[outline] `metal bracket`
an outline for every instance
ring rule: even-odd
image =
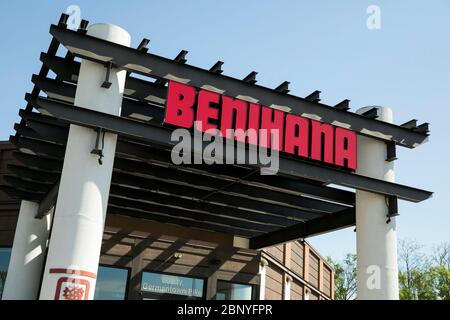
[[[391,141],[386,143],[387,151],[386,161],[390,162],[398,159],[396,153],[396,146],[395,142]]]
[[[110,80],[110,74],[113,64],[112,62],[108,62],[106,65],[107,70],[106,73],[105,80],[102,84],[101,87],[108,89],[110,88],[112,83],[108,80]]]
[[[391,222],[391,218],[392,218],[399,215],[398,210],[398,198],[395,196],[386,196],[386,198],[388,209],[388,214],[386,215],[387,219],[386,222],[387,224]]]
[[[88,33],[87,32],[87,27],[89,23],[89,21],[82,19],[80,23],[79,28],[78,27],[77,32],[84,34]]]
[[[289,91],[289,86],[290,82],[286,81],[285,81],[282,83],[274,89],[276,91],[287,94],[290,90]]]
[[[376,107],[372,107],[374,108],[369,109],[361,114],[363,116],[370,119],[377,119],[378,117],[378,109]]]
[[[305,97],[305,99],[313,102],[320,102],[321,98],[320,100],[320,95],[321,91],[317,90],[316,90],[309,95]]]
[[[101,165],[103,164],[102,159],[104,156],[103,152],[104,144],[105,133],[104,129],[99,127],[96,131],[97,133],[95,145],[94,149],[91,152],[91,154],[94,154],[99,156],[98,161],[100,166]],[[100,147],[100,138],[102,135],[101,148]]]
[[[243,81],[250,84],[256,84],[257,80],[256,79],[257,72],[253,71],[251,72],[245,77],[244,78],[242,81]]]
[[[350,100],[348,99],[344,99],[344,100],[338,103],[334,106],[335,108],[340,110],[347,111],[351,108],[349,106]]]
[[[142,52],[147,53],[149,49],[148,46],[148,45],[150,41],[149,39],[144,38],[140,43],[137,48],[137,50]]]
[[[222,65],[225,63],[221,61],[218,61],[208,70],[213,73],[220,74],[223,72],[222,67]]]

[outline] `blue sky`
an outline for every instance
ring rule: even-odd
[[[56,22],[69,5],[76,4],[81,8],[81,16],[92,23],[105,22],[117,24],[129,31],[135,47],[143,37],[151,39],[150,52],[173,58],[182,49],[188,50],[188,63],[207,68],[219,59],[225,62],[223,67],[225,74],[242,78],[251,71],[257,71],[259,84],[274,87],[285,80],[290,81],[292,94],[304,96],[315,90],[321,90],[324,103],[334,104],[346,98],[351,100],[352,111],[367,105],[388,105],[394,110],[395,122],[399,124],[414,118],[431,124],[431,138],[429,143],[413,150],[398,148],[399,159],[396,163],[397,182],[434,191],[434,198],[418,204],[399,201],[398,236],[404,239],[415,239],[429,250],[436,244],[450,241],[449,168],[447,162],[450,156],[449,130],[447,126],[450,115],[450,0],[420,1],[349,1],[160,1],[0,1],[2,16],[0,21],[2,44],[0,64],[0,87],[3,88],[0,123],[0,140],[6,140],[13,131],[13,123],[19,121],[17,110],[25,105],[23,98],[26,91],[31,91],[31,75],[39,71],[39,53],[46,50],[51,38],[48,33],[49,25]],[[323,254],[339,259],[346,253],[355,251],[355,234],[351,228],[309,239],[311,243]],[[366,26],[367,15],[366,10],[369,5],[378,5],[381,10],[381,30],[369,30]]]

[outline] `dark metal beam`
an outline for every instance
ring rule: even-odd
[[[148,47],[149,42],[150,44],[150,40],[145,38],[142,40],[141,41],[139,45],[138,44],[137,50],[143,52],[148,52],[149,48]]]
[[[317,90],[316,90],[304,98],[306,99],[306,100],[314,102],[318,102],[322,99],[320,99],[320,95],[321,91]]]
[[[356,222],[355,217],[355,212],[350,209],[314,219],[275,231],[254,237],[250,239],[250,243],[249,245],[251,249],[259,249],[276,245],[283,243],[305,238],[323,233],[348,227],[355,225]]]
[[[114,214],[127,216],[149,220],[153,219],[155,221],[174,224],[184,226],[191,228],[196,228],[204,230],[213,231],[230,234],[232,234],[244,237],[251,237],[261,233],[249,231],[244,229],[234,227],[230,227],[225,225],[221,225],[206,223],[200,220],[194,219],[182,219],[175,217],[166,215],[153,211],[151,215],[147,212],[141,210],[114,205],[109,205],[107,209],[107,214]]]
[[[323,213],[339,211],[347,208],[341,205],[304,197],[297,195],[293,195],[275,191],[256,186],[250,186],[239,184],[229,185],[234,181],[228,181],[208,176],[208,177],[180,170],[175,167],[167,167],[157,166],[141,162],[116,158],[114,164],[114,168],[123,172],[127,172],[131,171],[137,173],[154,177],[168,181],[176,181],[176,183],[181,183],[192,186],[192,188],[200,188],[218,192],[218,193],[254,199],[264,202],[275,203],[281,206],[294,206],[303,210],[319,213]]]
[[[395,143],[391,142],[388,142],[386,143],[387,151],[386,161],[390,162],[396,160],[397,160],[396,147]]]
[[[1,174],[0,177],[0,184],[5,185],[10,185],[19,189],[31,192],[35,192],[42,191],[44,194],[52,185],[51,183],[39,182],[29,180],[25,180],[13,175],[7,175]]]
[[[344,111],[348,111],[350,109],[349,105],[350,101],[349,99],[344,99],[344,100],[338,103],[334,106],[334,108]]]
[[[65,148],[61,146],[53,144],[43,141],[27,138],[23,136],[15,137],[17,136],[10,136],[10,142],[19,148],[22,152],[27,153],[31,153],[35,155],[40,155],[54,159],[59,160],[63,159],[65,151]],[[26,130],[21,130],[16,132],[21,133]]]
[[[131,199],[144,199],[150,201],[157,202],[162,205],[174,206],[181,207],[195,211],[197,210],[210,212],[214,214],[227,216],[254,221],[274,226],[282,227],[290,225],[299,221],[299,220],[290,219],[278,214],[274,215],[274,214],[263,213],[247,210],[241,208],[217,204],[204,201],[202,202],[180,196],[176,196],[159,193],[154,190],[142,189],[144,188],[137,189],[134,187],[130,187],[114,182],[112,182],[110,194]]]
[[[300,194],[348,205],[354,205],[355,201],[355,194],[352,192],[323,185],[311,180],[307,181],[297,177],[291,178],[286,176],[260,175],[258,174],[249,176],[249,173],[254,169],[242,166],[234,166],[232,167],[220,165],[183,165],[181,169],[211,177],[215,177],[221,179],[234,180],[246,177],[241,183],[253,186],[258,186],[273,190],[277,190],[293,194]],[[159,149],[138,143],[119,138],[116,151],[116,156],[121,158],[136,159],[142,161],[158,163],[162,164],[170,162],[170,150]]]
[[[172,132],[170,129],[142,123],[119,117],[86,109],[81,107],[76,107],[42,98],[38,98],[34,99],[28,95],[26,100],[40,110],[44,110],[50,114],[64,121],[95,129],[101,127],[108,131],[131,138],[153,143],[157,145],[169,147],[175,144],[170,137]],[[431,192],[394,183],[359,175],[355,173],[351,173],[309,162],[280,157],[279,166],[279,173],[281,174],[321,181],[385,195],[394,195],[404,200],[415,202],[419,202],[428,199],[433,194]]]
[[[110,195],[108,202],[109,206],[113,205],[128,208],[141,210],[148,213],[148,219],[152,219],[152,216],[157,215],[157,216],[162,215],[172,217],[179,220],[184,220],[186,219],[190,221],[197,220],[207,224],[228,226],[236,228],[243,229],[253,232],[269,232],[278,229],[277,227],[245,220],[235,219],[228,216],[220,216],[204,211],[189,210],[189,209],[178,207],[162,205],[156,202],[152,202],[142,199],[140,201],[136,201],[113,195]],[[153,219],[158,221],[158,218]]]
[[[25,166],[14,164],[7,164],[7,171],[23,179],[29,179],[37,181],[50,182],[48,183],[54,184],[59,179],[60,173],[53,173],[35,169],[30,168]]]
[[[60,173],[63,165],[62,161],[42,157],[30,154],[19,152],[13,152],[13,157],[25,166],[31,168],[48,172]]]
[[[258,100],[262,105],[278,105],[289,106],[293,112],[300,115],[305,114],[311,114],[320,117],[321,121],[329,123],[339,122],[352,130],[364,135],[389,141],[394,141],[400,145],[413,148],[425,142],[428,136],[426,133],[413,131],[396,125],[370,119],[358,114],[343,111],[333,107],[318,103],[311,102],[298,97],[257,85],[249,85],[241,80],[218,74],[190,65],[177,63],[172,60],[152,54],[146,53],[87,35],[83,35],[76,32],[52,25],[49,31],[53,36],[74,54],[83,58],[102,63],[110,59],[117,65],[131,72],[139,73],[160,79],[171,79],[175,76],[179,81],[184,81],[198,88],[209,85],[224,91],[226,95],[234,97],[241,95],[248,96]]]
[[[39,202],[45,194],[44,192],[38,192],[40,193],[26,191],[18,189],[12,186],[6,185],[0,185],[0,189],[13,199],[27,200],[37,202]]]
[[[47,192],[39,204],[38,211],[36,217],[37,218],[39,219],[43,217],[51,210],[55,207],[59,189],[59,185],[60,185],[59,181],[53,185],[51,189]]]
[[[374,108],[369,109],[361,114],[363,116],[370,119],[374,119],[378,118],[378,109],[376,107],[372,107]]]
[[[280,192],[297,195],[305,195],[340,203],[348,205],[354,205],[354,193],[347,191],[325,186],[310,182],[303,182],[298,179],[292,179],[280,176],[271,176],[249,175],[252,169],[240,166],[226,166],[185,165],[181,166],[176,166],[176,169],[193,174],[199,174],[206,177],[218,185],[238,180],[245,176],[246,180],[241,180],[239,185],[243,185],[271,190],[277,190]],[[68,125],[60,121],[53,117],[45,116],[39,113],[26,112],[22,109],[19,113],[22,118],[26,120],[27,125],[37,133],[52,142],[65,145],[68,133]],[[170,162],[170,151],[156,148],[119,139],[116,151],[116,159],[134,159],[149,163],[160,164],[164,165]]]
[[[114,174],[112,178],[112,182],[118,184],[141,188],[146,190],[168,194],[175,196],[181,196],[190,198],[201,203],[203,197],[209,193],[209,191],[196,189],[189,186],[180,185],[159,179],[156,179],[149,175],[144,177],[135,175],[131,172],[124,173],[114,170]],[[206,203],[212,202],[220,204],[224,206],[229,206],[238,207],[243,209],[257,211],[274,215],[280,215],[301,220],[315,218],[324,214],[310,212],[304,210],[267,203],[256,200],[222,194],[216,194],[211,199],[203,200]]]
[[[161,124],[164,117],[164,111],[163,107],[147,103],[150,99],[159,100],[158,96],[153,96],[152,93],[158,94],[159,89],[152,87],[147,89],[151,91],[147,91],[141,87],[140,80],[136,81],[131,81],[131,84],[128,89],[130,94],[129,96],[145,102],[140,102],[125,98],[122,101],[121,116],[128,117],[135,119],[148,122],[153,122],[157,124]],[[56,80],[47,78],[41,78],[36,75],[32,75],[32,81],[38,88],[44,92],[51,98],[73,104],[76,90],[76,85],[60,82]]]
[[[218,74],[222,74],[223,72],[222,67],[224,63],[225,62],[219,61],[217,61],[209,70],[209,72],[212,72]]]
[[[250,84],[256,84],[257,82],[256,78],[257,72],[253,71],[251,72],[245,77],[244,78],[242,81],[243,81]]]
[[[140,101],[151,103],[158,103],[163,105],[166,97],[167,87],[156,85],[152,82],[141,79],[128,75],[125,84],[124,96],[139,100]],[[77,82],[80,66],[80,62],[72,61],[68,62],[64,58],[56,56],[51,56],[42,52],[40,58],[44,65],[53,71],[61,80],[76,84]],[[64,85],[65,83],[58,82],[48,89],[58,90],[57,85]],[[45,80],[53,80],[43,77],[38,77],[41,82]],[[74,98],[74,90],[70,97]]]

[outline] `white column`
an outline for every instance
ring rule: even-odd
[[[259,269],[260,282],[259,285],[260,292],[259,293],[259,300],[265,300],[266,282],[266,268],[268,264],[267,260],[266,260],[263,258],[261,258]]]
[[[396,218],[392,218],[388,224],[387,221],[388,208],[385,196],[363,191],[356,191],[356,227],[357,249],[357,298],[364,300],[395,300],[399,298],[397,253]],[[363,175],[392,182],[395,180],[394,163],[386,161],[387,149],[385,142],[368,137],[358,136],[358,166],[357,173]],[[378,107],[378,120],[392,123],[393,119],[392,109],[385,107]],[[356,111],[360,114],[372,107],[367,107]]]
[[[115,134],[107,133],[104,138],[103,152],[104,156],[102,166],[98,161],[98,156],[90,153],[95,146],[96,134],[94,130],[71,124],[69,133],[53,226],[46,265],[41,290],[40,299],[93,299],[94,294],[105,219],[117,137]],[[83,59],[81,65],[74,105],[115,115],[120,115],[121,106],[126,74],[124,70],[112,69],[110,73],[111,88],[101,87],[106,75],[106,67]],[[88,35],[100,38],[126,46],[130,46],[130,35],[124,30],[116,26],[107,24],[94,24],[88,28]]]
[[[38,296],[39,286],[45,259],[45,255],[49,233],[51,225],[51,213],[39,219],[35,218],[39,206],[37,203],[23,200],[21,203],[14,239],[8,271],[3,293],[2,300],[35,300]]]
[[[310,300],[310,290],[309,288],[305,288],[304,291],[304,300]]]
[[[289,275],[285,275],[284,280],[283,298],[283,300],[290,300],[291,287],[292,277]]]

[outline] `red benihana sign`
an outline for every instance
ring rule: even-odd
[[[270,132],[277,131],[277,135],[261,135],[255,139],[250,139],[244,135],[236,135],[235,139],[267,148],[275,149],[282,152],[355,170],[357,166],[357,137],[355,132],[350,130],[296,115],[262,105],[231,97],[207,90],[201,90],[197,91],[194,87],[176,82],[169,81],[164,123],[188,129],[192,128],[194,122],[202,124],[197,128],[204,132],[215,128],[223,136],[229,138],[229,130],[248,132],[246,130],[266,130]]]

